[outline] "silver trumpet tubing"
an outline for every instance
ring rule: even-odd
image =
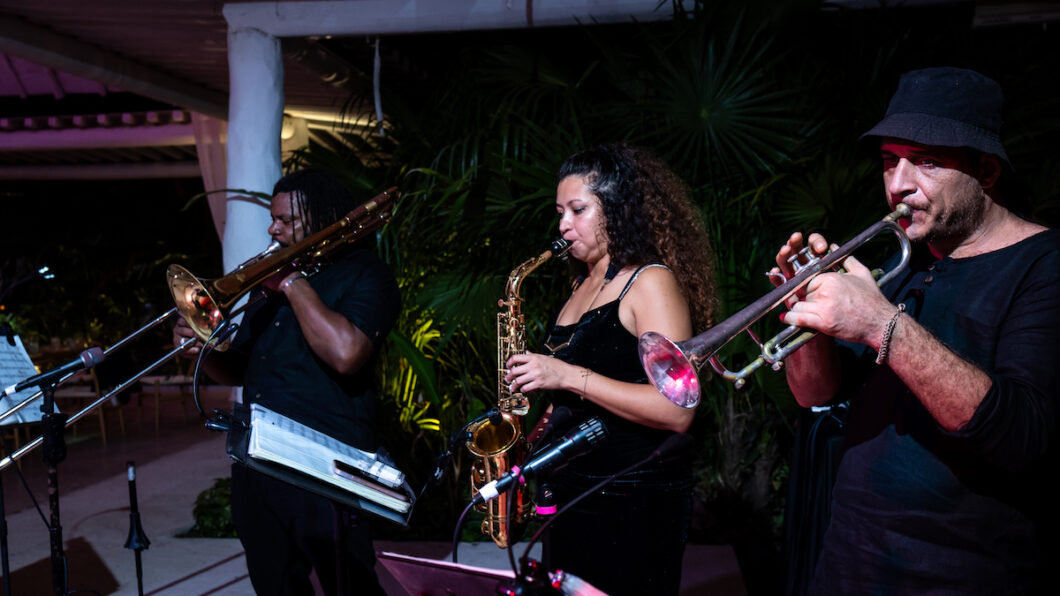
[[[759,342],[748,328],[762,317],[787,301],[789,297],[802,290],[819,274],[839,270],[842,260],[880,233],[888,230],[894,233],[900,246],[900,262],[888,272],[873,271],[879,285],[883,285],[908,266],[911,250],[910,241],[896,220],[909,217],[911,210],[906,204],[898,204],[894,211],[840,247],[823,255],[815,255],[807,248],[791,259],[796,272],[792,277],[743,309],[701,334],[685,341],[675,342],[659,333],[649,332],[641,336],[639,343],[640,358],[649,380],[663,396],[680,407],[693,408],[700,402],[701,391],[698,373],[708,361],[716,372],[739,389],[746,383],[746,378],[763,365],[768,363],[775,370],[781,369],[784,359],[816,336],[817,332],[790,326],[764,343]],[[728,370],[717,357],[720,350],[746,329],[761,351],[753,361],[738,371]],[[805,263],[799,264],[799,258],[807,259]]]

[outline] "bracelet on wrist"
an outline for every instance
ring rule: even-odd
[[[899,318],[905,309],[905,304],[901,303],[897,307],[896,311],[888,323],[883,336],[875,363],[880,366],[885,363],[888,355],[893,332]]]
[[[280,289],[281,292],[285,293],[288,287],[294,282],[300,279],[305,279],[305,275],[301,271],[297,271],[296,274],[291,277],[281,284]]]

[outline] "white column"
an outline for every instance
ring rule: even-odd
[[[282,58],[279,39],[252,28],[229,28],[228,51],[230,78],[229,115],[227,142],[227,188],[271,193],[272,187],[282,174],[280,144],[284,102]],[[271,221],[267,205],[259,199],[230,194],[226,206],[226,222],[222,244],[225,271],[229,271],[239,264],[262,251],[269,243],[267,229]]]

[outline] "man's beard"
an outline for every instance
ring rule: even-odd
[[[986,203],[984,199],[982,189],[971,191],[973,195],[963,197],[954,205],[954,209],[940,218],[925,236],[925,240],[930,243],[953,240],[963,240],[972,234],[979,228],[983,221]]]

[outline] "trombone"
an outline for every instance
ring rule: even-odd
[[[387,223],[399,194],[397,187],[392,187],[359,206],[331,225],[297,243],[285,248],[275,243],[225,276],[209,280],[196,277],[181,265],[170,265],[167,271],[167,282],[176,306],[119,341],[103,352],[103,358],[179,313],[195,332],[211,349],[222,351],[228,346],[220,341],[234,331],[234,327],[226,324],[247,307],[232,308],[242,297],[273,275],[297,269],[309,275],[319,272],[338,251],[362,239]],[[195,342],[186,342],[173,348],[167,354],[68,418],[66,426],[71,425],[173,357],[190,348]],[[44,441],[43,434],[0,460],[0,471],[6,468]],[[0,416],[1,422],[43,396],[43,391],[38,391]],[[60,378],[59,385],[76,373],[72,372]]]
[[[889,272],[873,271],[878,286],[885,284],[907,267],[911,252],[910,241],[896,220],[909,217],[912,209],[900,202],[894,211],[835,250],[819,256],[812,253],[807,247],[791,260],[796,270],[795,275],[740,311],[703,333],[683,342],[675,342],[659,333],[649,332],[641,336],[638,347],[640,358],[649,380],[663,396],[681,407],[694,408],[700,400],[700,383],[698,372],[708,361],[716,372],[739,389],[746,383],[746,378],[763,365],[767,364],[779,371],[785,358],[816,336],[817,332],[790,326],[764,343],[759,342],[749,328],[755,322],[806,286],[817,275],[839,269],[840,262],[877,235],[885,231],[893,232],[900,246],[900,260]],[[759,355],[740,371],[731,371],[722,364],[716,354],[745,329],[760,349]],[[807,263],[799,264],[798,257],[806,257]]]

